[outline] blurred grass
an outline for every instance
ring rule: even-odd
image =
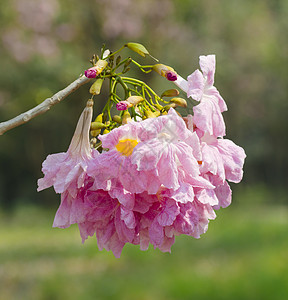
[[[123,299],[155,300],[186,299],[234,299],[287,299],[288,293],[288,206],[273,206],[265,204],[249,205],[249,199],[243,194],[243,203],[239,200],[230,207],[219,211],[216,220],[211,222],[207,233],[198,240],[183,236],[177,238],[171,255],[152,249],[142,253],[137,246],[126,245],[120,259],[116,259],[109,251],[98,252],[95,238],[91,238],[82,246],[77,226],[63,230],[51,228],[55,210],[32,207],[20,207],[10,215],[0,212],[0,299],[6,300],[15,299]],[[252,193],[248,193],[251,197],[250,202],[253,203]]]

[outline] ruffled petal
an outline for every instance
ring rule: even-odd
[[[206,77],[207,83],[205,83],[211,86],[214,84],[214,77],[216,65],[216,59],[215,55],[208,55],[206,56],[200,56],[199,59],[199,64],[204,76]]]
[[[220,209],[220,207],[226,208],[227,207],[231,204],[232,196],[232,192],[228,183],[225,181],[226,182],[222,185],[217,186],[215,190],[215,193],[219,201],[219,204],[212,207],[215,209]]]
[[[227,139],[219,139],[218,141],[218,145],[219,153],[220,153],[224,164],[226,179],[229,181],[233,182],[238,183],[242,180],[243,174],[243,169],[244,161],[246,157],[245,151],[240,147],[231,141]]]
[[[42,167],[42,171],[45,175],[44,178],[39,179],[38,182],[38,186],[37,191],[41,191],[42,190],[50,187],[54,185],[56,177],[57,174],[63,163],[68,159],[69,159],[69,154],[65,153],[59,153],[55,154],[52,154],[47,156],[46,160],[43,162]]]
[[[194,117],[193,119],[196,126],[203,131],[215,136],[216,137],[221,137],[225,136],[225,125],[224,120],[218,105],[217,104],[212,98],[207,97],[201,101],[201,103],[194,107],[193,108],[194,113]]]
[[[187,81],[188,79],[188,86],[187,97],[191,97],[195,100],[200,101],[202,98],[204,90],[205,84],[205,80],[202,73],[198,70],[197,70],[192,73],[192,74],[188,76]]]

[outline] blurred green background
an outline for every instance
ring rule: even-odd
[[[211,299],[286,299],[288,295],[288,198],[287,193],[288,101],[288,0],[138,0],[48,0],[14,0],[0,2],[0,121],[5,121],[34,106],[69,84],[90,66],[89,60],[94,53],[98,53],[103,43],[111,50],[116,50],[128,41],[142,42],[152,55],[171,66],[184,78],[198,67],[198,55],[217,54],[216,84],[229,109],[224,115],[227,127],[227,137],[243,147],[247,154],[242,184],[232,186],[234,194],[231,207],[218,212],[207,233],[199,240],[186,237],[178,237],[170,255],[152,249],[143,253],[135,246],[125,246],[121,259],[115,259],[111,253],[97,251],[96,239],[90,239],[82,246],[76,226],[65,230],[50,228],[60,198],[50,189],[37,194],[37,179],[42,177],[41,164],[48,154],[66,151],[75,128],[77,120],[89,95],[88,86],[84,86],[47,113],[0,136],[0,299]],[[171,85],[155,74],[147,75],[134,71],[141,79],[148,82],[160,92]],[[95,114],[104,105],[105,93],[97,99]],[[154,63],[149,58],[143,59],[135,54],[134,58],[141,62]],[[122,55],[132,55],[126,48]]]

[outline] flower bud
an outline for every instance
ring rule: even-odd
[[[118,115],[114,115],[112,118],[113,121],[119,124],[123,123],[122,122],[122,120],[120,116]]]
[[[158,110],[157,109],[154,113],[154,114],[156,117],[160,116],[161,112]]]
[[[167,73],[166,71],[166,78],[170,81],[176,81],[177,79],[177,74],[176,73],[172,71],[168,71]]]
[[[95,147],[97,143],[97,140],[94,136],[90,141],[90,146],[91,148],[95,148]]]
[[[128,102],[133,106],[145,100],[144,99],[144,98],[140,96],[131,96],[125,100]]]
[[[94,78],[96,77],[107,67],[108,63],[106,60],[103,60],[99,59],[94,67],[90,68],[87,70],[85,70],[85,76],[88,78]]]
[[[157,117],[157,113],[155,111],[155,113],[149,110],[145,110],[144,113],[147,119],[148,118],[156,118]],[[160,111],[159,114],[160,116]]]
[[[170,67],[163,64],[155,64],[152,69],[158,73],[160,75],[164,77],[170,81],[176,81],[177,79],[177,74],[174,69]]]
[[[90,133],[92,137],[96,137],[101,133],[101,129],[96,129],[98,130],[90,130]]]
[[[121,56],[119,55],[116,59],[116,63],[115,61],[116,67],[121,61]]]
[[[85,70],[85,76],[88,78],[95,78],[97,76],[97,72],[95,67],[91,67],[93,68],[89,68],[88,70]]]
[[[176,104],[178,105],[176,106],[180,106],[185,108],[187,107],[187,103],[185,99],[178,97],[174,98],[173,98],[169,101]]]
[[[155,103],[154,102],[154,107],[158,108],[156,109],[160,111],[163,109],[163,106],[159,104]]]
[[[174,108],[178,105],[175,103],[171,103],[163,107],[164,112],[165,111],[169,111],[170,108]]]
[[[126,48],[127,47],[131,50],[137,53],[143,57],[145,57],[145,55],[149,55],[149,52],[148,51],[142,44],[129,42],[130,43],[125,44]]]
[[[101,133],[101,129],[92,130],[90,127],[90,132],[91,136],[95,137],[99,135]],[[100,114],[96,117],[95,122],[102,123],[103,121],[103,113]]]
[[[108,49],[106,49],[103,54],[103,59],[106,59],[110,54],[110,50]]]
[[[179,91],[176,89],[170,89],[165,91],[161,94],[161,98],[166,97],[174,97],[179,95]]]
[[[102,113],[98,115],[95,120],[97,122],[103,122],[103,113]]]
[[[90,130],[98,130],[104,128],[106,128],[106,125],[100,122],[94,121],[96,122],[92,122],[90,128]]]
[[[101,90],[102,85],[104,80],[101,78],[98,79],[94,82],[90,88],[89,92],[94,95],[99,95]]]
[[[132,107],[132,104],[127,101],[121,101],[116,104],[116,109],[120,111],[126,110],[130,107]]]
[[[97,69],[99,75],[107,66],[108,64],[109,63],[105,60],[103,60],[99,59],[96,64],[95,66]]]
[[[122,124],[126,124],[132,120],[129,112],[127,110],[125,111],[124,112],[122,118]]]

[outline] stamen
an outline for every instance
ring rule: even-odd
[[[132,155],[134,148],[137,146],[138,142],[137,140],[133,139],[122,139],[124,140],[119,140],[118,144],[116,146],[117,151],[119,151],[122,155],[127,156],[127,157]]]

